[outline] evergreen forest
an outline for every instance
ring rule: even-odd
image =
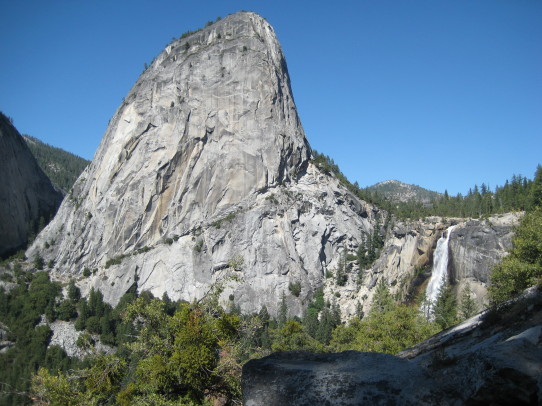
[[[45,143],[34,137],[23,135],[25,141],[40,167],[48,177],[56,188],[67,194],[79,176],[90,162],[78,156],[59,148],[54,147]]]

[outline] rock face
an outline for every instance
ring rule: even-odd
[[[449,250],[448,279],[459,299],[462,295],[468,285],[480,310],[488,306],[487,289],[491,268],[503,257],[512,246],[512,239],[514,228],[519,222],[522,213],[509,213],[502,215],[495,215],[483,220],[432,217],[419,221],[398,221],[389,230],[380,256],[370,268],[359,273],[355,264],[351,264],[353,269],[345,286],[339,286],[332,280],[326,280],[325,290],[327,298],[335,298],[339,303],[343,313],[343,318],[347,319],[356,313],[357,303],[361,305],[365,314],[370,310],[376,285],[382,281],[389,286],[391,293],[404,300],[422,292],[431,275],[433,263],[433,254],[438,240],[450,225],[456,225],[450,237]]]
[[[82,333],[81,331],[77,331],[74,326],[74,323],[60,320],[57,320],[47,325],[52,329],[53,334],[49,343],[49,347],[57,345],[64,349],[69,357],[75,357],[82,359],[89,355],[98,354],[110,354],[114,352],[114,348],[101,343],[98,336],[93,336],[94,345],[89,348],[80,348],[77,344],[77,340]]]
[[[542,292],[536,288],[526,290],[520,298],[480,314],[456,326],[444,331],[417,345],[400,353],[399,356],[427,369],[442,389],[461,404],[471,404],[475,405],[490,404],[539,405],[542,401]]]
[[[285,60],[272,28],[266,21],[254,13],[241,11],[168,46],[141,76],[112,119],[93,161],[75,184],[71,195],[65,199],[55,219],[41,234],[26,255],[36,255],[47,242],[56,241],[41,255],[56,262],[54,273],[61,276],[80,275],[85,268],[96,269],[95,275],[82,283],[83,291],[93,285],[103,291],[106,300],[114,304],[138,276],[138,287],[160,296],[166,291],[172,299],[192,300],[206,294],[211,283],[230,275],[238,276],[224,291],[223,298],[233,297],[243,311],[257,311],[264,303],[273,313],[283,292],[288,293],[288,283],[300,282],[303,288],[299,298],[287,295],[292,314],[301,314],[302,303],[322,281],[326,269],[335,265],[343,247],[355,250],[362,231],[371,232],[377,209],[356,199],[332,177],[322,174],[310,161],[310,150],[295,108]]]
[[[474,317],[425,341],[395,356],[375,353],[344,352],[339,354],[277,353],[265,358],[248,362],[243,369],[243,399],[245,405],[346,405],[372,404],[381,405],[417,405],[421,404],[456,405],[539,405],[542,400],[542,292],[532,287],[518,300]]]
[[[21,136],[5,115],[0,114],[0,151],[2,151],[2,159],[0,159],[0,173],[2,177],[2,182],[0,186],[0,256],[8,255],[25,246],[31,233],[36,232],[41,218],[44,223],[53,216],[62,199],[62,195],[54,189],[50,181],[39,167],[29,149]]]
[[[489,275],[492,267],[500,261],[512,247],[512,240],[514,229],[519,223],[522,213],[510,213],[503,215],[496,215],[484,220],[471,220],[459,223],[451,235],[450,240],[449,279],[456,285],[459,296],[468,283],[479,303],[480,308],[487,307],[488,303],[487,296],[487,288],[489,281]]]
[[[244,365],[242,374],[243,404],[247,406],[313,405],[359,405],[363,404],[374,405],[447,405],[444,393],[438,389],[429,373],[417,365],[387,354],[348,351],[338,354],[314,354],[302,352],[279,352],[261,359],[252,360]]]
[[[240,11],[169,45],[140,77],[111,120],[92,163],[85,169],[53,220],[27,252],[29,259],[39,254],[56,265],[52,271],[57,278],[81,277],[85,269],[93,270],[91,278],[78,278],[83,294],[93,287],[101,290],[106,300],[114,305],[136,280],[139,291],[148,290],[158,297],[166,292],[171,299],[197,300],[206,294],[213,283],[226,282],[221,301],[227,306],[232,300],[245,312],[259,311],[264,304],[273,315],[284,292],[291,316],[302,314],[315,289],[323,286],[326,300],[339,302],[345,319],[354,314],[359,303],[368,312],[377,283],[382,280],[395,292],[406,296],[420,272],[430,267],[434,245],[450,221],[445,219],[397,223],[387,234],[381,257],[368,269],[360,271],[351,256],[346,267],[348,282],[339,287],[335,279],[342,253],[355,254],[363,234],[367,235],[390,219],[388,214],[354,196],[332,175],[325,174],[310,162],[311,153],[294,104],[284,57],[270,24],[254,13]],[[494,245],[479,255],[469,246],[470,239],[458,243],[454,259],[459,278],[477,278],[478,259],[506,245],[507,233],[495,237]],[[301,295],[289,294],[289,285],[300,283]],[[480,276],[482,288],[488,276]]]

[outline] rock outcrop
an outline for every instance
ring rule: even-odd
[[[492,266],[505,256],[511,247],[514,227],[518,225],[522,213],[496,214],[486,219],[470,219],[431,217],[418,221],[397,221],[388,231],[380,256],[370,268],[358,272],[357,265],[352,262],[348,282],[343,286],[339,286],[332,280],[327,280],[325,287],[326,297],[337,301],[340,305],[343,314],[343,318],[347,319],[355,314],[359,302],[365,314],[370,310],[376,285],[382,281],[389,286],[391,293],[402,300],[408,300],[424,291],[431,275],[434,251],[439,239],[449,226],[456,225],[450,237],[449,251],[448,278],[456,295],[459,299],[468,285],[480,310],[488,306],[487,287]]]
[[[471,220],[459,222],[451,235],[449,246],[449,279],[455,286],[459,297],[468,285],[476,298],[480,309],[487,307],[488,303],[487,290],[491,268],[505,256],[512,247],[512,240],[514,229],[519,223],[522,213],[509,213],[502,215],[495,215],[483,220]]]
[[[346,352],[338,354],[315,354],[296,352],[277,353],[261,359],[248,362],[243,369],[243,404],[253,406],[264,405],[269,406],[289,404],[304,405],[340,405],[376,404],[416,405],[423,404],[458,405],[539,405],[542,400],[542,292],[532,287],[518,299],[478,315],[425,341],[395,356],[375,353]]]
[[[229,16],[187,37],[170,44],[140,77],[112,119],[93,160],[78,180],[53,221],[40,235],[26,255],[31,257],[39,253],[56,264],[53,273],[59,277],[80,276],[85,268],[96,269],[94,276],[80,283],[84,293],[92,286],[102,290],[106,300],[114,304],[137,278],[139,290],[149,290],[160,297],[166,291],[171,298],[191,300],[202,297],[212,283],[232,275],[236,276],[224,291],[223,298],[233,298],[243,311],[258,311],[264,304],[274,313],[282,293],[286,292],[292,314],[302,314],[303,303],[322,282],[327,268],[334,269],[343,248],[356,250],[361,233],[372,230],[377,209],[353,196],[334,177],[321,173],[310,161],[310,150],[295,107],[285,60],[272,28],[266,21],[254,13],[240,12]],[[302,284],[301,296],[288,295],[289,283]]]
[[[64,349],[69,357],[75,357],[82,359],[90,355],[101,354],[110,354],[114,352],[114,348],[111,347],[102,343],[97,335],[93,335],[92,338],[93,343],[88,343],[90,344],[88,348],[82,348],[76,344],[79,337],[83,332],[76,330],[73,322],[70,322],[59,320],[54,321],[54,322],[47,324],[51,329],[53,333],[49,343],[49,347],[56,345]]]
[[[43,226],[54,214],[62,199],[61,193],[55,190],[47,176],[41,170],[22,137],[6,116],[0,113],[0,150],[2,154],[0,161],[0,173],[2,177],[0,188],[0,256],[8,255],[22,248],[26,245],[31,234],[37,232],[41,222]]]
[[[420,366],[387,354],[348,351],[338,354],[314,354],[303,352],[278,352],[264,358],[252,360],[244,365],[242,374],[243,396],[243,405],[248,406],[311,405],[341,406],[346,405],[447,405],[445,394],[438,388],[430,374]]]
[[[542,293],[538,287],[527,289],[519,298],[488,310],[468,320],[440,333],[421,343],[400,353],[399,356],[409,360],[429,371],[440,387],[460,404],[472,404],[476,405],[489,404],[539,405],[542,400]]]

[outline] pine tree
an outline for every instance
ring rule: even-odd
[[[281,302],[279,306],[278,314],[277,319],[278,327],[280,328],[284,327],[288,318],[288,310],[286,300],[286,296],[284,292],[283,291]]]
[[[373,299],[373,304],[371,312],[385,312],[389,310],[394,304],[394,302],[388,287],[384,280],[382,278],[377,286]]]
[[[453,293],[451,286],[447,283],[444,283],[439,291],[436,302],[433,308],[433,313],[435,321],[443,330],[451,326],[457,322],[457,301]]]
[[[462,295],[460,305],[460,313],[462,320],[467,319],[471,317],[478,312],[478,307],[475,300],[472,297],[472,291],[469,284],[467,284]]]
[[[529,206],[532,208],[542,208],[542,165],[538,165],[535,175],[534,181],[532,182],[530,194],[529,198],[530,202]]]
[[[79,301],[81,297],[81,293],[79,288],[75,285],[75,282],[73,278],[69,280],[68,291],[68,299],[74,302],[75,302]]]
[[[336,282],[338,286],[344,286],[348,280],[348,276],[346,271],[347,263],[347,258],[346,249],[343,249],[340,255],[339,260],[338,267],[336,275]]]

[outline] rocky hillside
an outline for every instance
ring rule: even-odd
[[[37,161],[39,166],[48,177],[56,188],[67,194],[77,179],[85,168],[90,162],[78,156],[63,150],[44,143],[38,139],[27,135],[22,135],[25,141]]]
[[[54,214],[60,203],[62,196],[53,186],[48,178],[39,167],[23,139],[6,115],[0,114],[0,151],[2,151],[2,158],[0,162],[0,173],[2,177],[2,182],[0,186],[0,256],[8,255],[25,246],[30,236],[38,231]]]
[[[376,193],[380,196],[393,202],[401,202],[416,201],[425,204],[429,204],[432,200],[441,196],[441,194],[421,187],[416,185],[406,184],[396,180],[387,180],[368,187],[365,189],[372,193]]]
[[[295,107],[285,60],[272,28],[266,21],[254,13],[240,11],[169,45],[140,77],[111,120],[93,161],[77,181],[69,198],[65,199],[57,215],[27,252],[29,258],[40,255],[56,264],[52,272],[58,276],[81,276],[85,268],[95,270],[94,275],[80,283],[85,292],[93,285],[103,291],[106,299],[113,303],[137,280],[139,289],[161,296],[165,291],[174,299],[194,300],[207,293],[211,284],[226,278],[231,280],[223,295],[223,300],[234,299],[243,311],[257,311],[264,304],[274,313],[282,293],[288,294],[289,308],[295,314],[301,314],[304,304],[315,289],[323,284],[326,272],[334,272],[343,249],[356,251],[362,232],[371,233],[379,209],[357,199],[332,176],[324,174],[309,162],[311,153]],[[299,297],[287,293],[289,284],[301,284]]]
[[[366,315],[372,305],[372,300],[377,284],[383,281],[395,296],[404,300],[408,300],[423,292],[430,278],[433,265],[433,255],[438,241],[450,226],[456,225],[450,235],[448,250],[449,261],[447,265],[446,280],[452,287],[457,297],[461,297],[466,287],[470,288],[480,310],[488,306],[487,287],[491,268],[504,257],[512,246],[514,227],[518,225],[522,212],[491,216],[486,219],[472,219],[432,217],[416,221],[397,221],[390,226],[379,256],[374,263],[364,269],[359,269],[353,260],[348,265],[351,269],[346,282],[342,287],[336,283],[336,278],[327,279],[325,286],[326,297],[335,299],[340,305],[345,319],[354,315],[359,303]]]

